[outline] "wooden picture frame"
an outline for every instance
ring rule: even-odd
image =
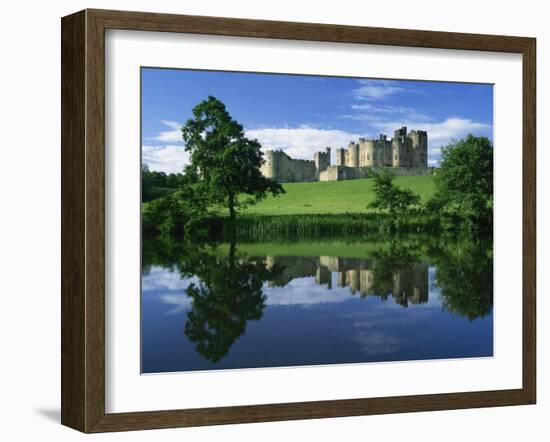
[[[300,419],[529,404],[536,401],[536,308],[535,304],[536,258],[536,40],[532,38],[302,23],[99,10],[85,10],[62,18],[62,369],[62,424],[84,432],[99,432]],[[114,29],[299,40],[514,53],[522,54],[523,72],[523,378],[522,387],[518,389],[306,402],[109,414],[105,412],[105,99],[105,29]]]

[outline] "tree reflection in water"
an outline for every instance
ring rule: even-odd
[[[472,320],[485,317],[492,312],[493,304],[493,252],[492,241],[466,241],[456,244],[452,247],[446,247],[440,244],[430,247],[428,252],[436,268],[435,283],[441,290],[441,295],[444,309],[451,313]]]
[[[187,316],[184,333],[196,346],[197,352],[212,362],[216,362],[225,356],[235,341],[245,333],[247,321],[258,320],[262,317],[266,298],[262,290],[264,281],[277,276],[278,268],[268,269],[264,260],[255,260],[237,256],[235,243],[230,243],[228,256],[213,255],[196,250],[187,255],[179,270],[184,275],[196,275],[200,280],[187,286],[186,293],[193,301],[191,310]]]

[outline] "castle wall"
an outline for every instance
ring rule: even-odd
[[[331,166],[319,174],[319,181],[327,182],[328,181],[339,181],[357,179],[363,179],[368,177],[375,173],[379,172],[385,168],[376,166],[365,168],[357,168],[345,166]],[[420,167],[392,167],[391,172],[397,176],[424,176],[433,175],[434,172],[434,168]]]
[[[429,176],[434,174],[435,168],[433,167],[392,167],[390,172],[396,176]],[[379,172],[385,168],[383,167],[374,167],[370,169],[370,173],[375,173]]]
[[[260,170],[264,176],[274,179],[281,182],[317,181],[317,175],[315,161],[311,160],[294,159],[290,158],[287,154],[282,151],[267,151],[265,161]]]
[[[369,174],[368,169],[355,167],[341,166],[330,166],[324,171],[319,173],[319,181],[338,181],[345,180],[366,178]]]

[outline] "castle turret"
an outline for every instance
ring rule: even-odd
[[[391,143],[387,138],[386,134],[380,134],[378,139],[375,144],[375,148],[377,152],[377,157],[375,163],[376,166],[384,167],[385,166],[392,166],[392,147]]]
[[[359,167],[359,145],[354,142],[350,142],[347,149],[346,164],[346,166],[351,167]]]
[[[394,132],[394,137],[392,140],[392,163],[393,167],[406,167],[408,166],[407,143],[407,134],[407,127],[402,127]]]
[[[346,163],[345,158],[345,149],[343,148],[338,148],[336,151],[336,165],[339,166],[345,166]]]
[[[404,143],[400,138],[396,137],[395,136],[392,140],[392,166],[395,167],[400,167],[403,159],[403,153]]]
[[[411,140],[411,167],[427,167],[427,132],[423,131],[416,131],[414,130],[409,133],[409,137]]]
[[[273,179],[277,179],[276,172],[276,165],[278,156],[276,154],[273,150],[269,150],[265,152],[264,162],[260,168],[261,173],[266,177]]]
[[[330,158],[331,154],[331,147],[326,147],[324,152],[316,152],[314,156],[315,167],[316,167],[317,178],[319,177],[319,173],[325,170],[330,166],[331,160]]]
[[[363,140],[360,146],[360,167],[367,167],[375,165],[374,160],[375,162],[375,142],[372,140]]]

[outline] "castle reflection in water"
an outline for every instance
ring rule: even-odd
[[[390,270],[378,268],[376,260],[327,256],[313,257],[278,257],[268,256],[266,260],[268,268],[278,267],[283,270],[278,272],[278,276],[268,282],[268,287],[283,287],[296,278],[314,277],[317,284],[326,286],[329,290],[333,288],[334,282],[339,287],[348,287],[352,295],[358,294],[362,297],[378,296],[385,300],[390,296],[399,304],[406,307],[410,304],[419,304],[426,303],[429,297],[428,264],[420,262],[411,263],[403,268]]]

